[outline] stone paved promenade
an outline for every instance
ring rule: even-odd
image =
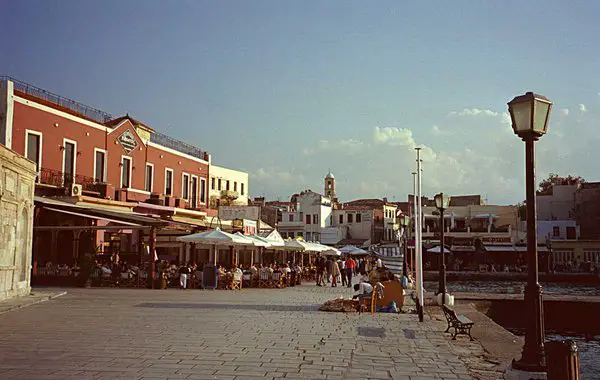
[[[374,318],[369,314],[317,312],[318,305],[328,299],[353,294],[349,289],[302,286],[280,290],[246,289],[242,291],[157,290],[121,289],[69,289],[68,294],[57,299],[0,315],[0,379],[297,379],[468,379],[481,377],[471,369],[474,359],[481,356],[481,346],[462,337],[456,341],[451,341],[448,334],[442,334],[444,323],[427,315],[425,323],[419,323],[416,315],[379,313]]]

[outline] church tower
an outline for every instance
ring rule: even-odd
[[[335,178],[333,174],[329,171],[325,178],[325,180],[324,195],[328,197],[333,201],[335,202],[337,198],[336,192],[335,189]]]

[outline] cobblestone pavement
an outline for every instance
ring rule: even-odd
[[[317,311],[318,306],[326,300],[352,294],[351,289],[302,286],[283,290],[246,289],[239,291],[163,290],[127,289],[69,289],[68,294],[57,299],[12,312],[0,315],[0,379],[280,379],[468,379],[477,374],[468,370],[465,359],[476,357],[481,346],[464,338],[452,342],[447,334],[442,334],[444,323],[427,315],[425,323],[419,323],[416,314],[384,314],[330,313]]]

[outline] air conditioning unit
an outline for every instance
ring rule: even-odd
[[[66,188],[66,195],[71,196],[81,196],[82,194],[82,185],[78,184],[69,184]]]

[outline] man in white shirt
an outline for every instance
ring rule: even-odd
[[[369,283],[365,282],[361,282],[360,284],[355,284],[354,286],[354,290],[358,292],[357,294],[353,296],[353,300],[358,298],[360,300],[366,298],[371,298],[373,290],[373,286]]]
[[[383,267],[382,261],[379,257],[378,259],[377,257],[376,266],[378,269]]]
[[[234,265],[232,269],[233,278],[235,282],[241,282],[242,280],[243,275],[243,271],[236,265]]]

